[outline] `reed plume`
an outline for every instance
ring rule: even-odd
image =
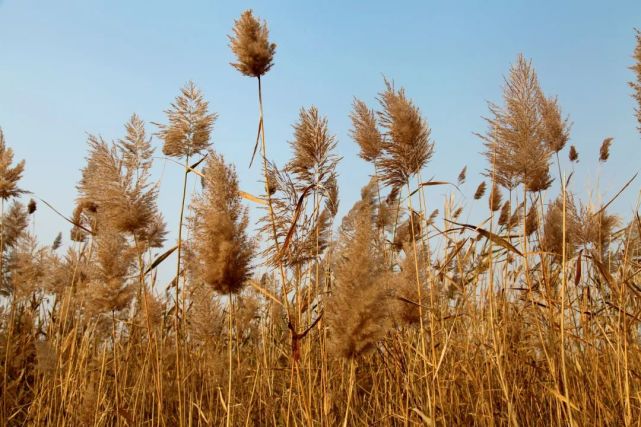
[[[159,130],[157,134],[164,142],[162,151],[167,156],[179,158],[189,158],[206,150],[210,144],[210,134],[217,115],[208,111],[208,103],[203,97],[201,92],[191,80],[181,89],[181,93],[177,96],[169,109],[165,111],[169,124],[157,124]]]
[[[352,128],[350,132],[351,137],[356,141],[360,148],[359,156],[364,160],[375,164],[377,160],[380,156],[383,149],[383,139],[378,127],[375,111],[371,109],[362,101],[356,98],[353,103],[353,109],[350,115],[352,123]]]
[[[599,152],[599,161],[604,163],[605,162],[609,159],[610,153],[610,148],[613,142],[613,137],[609,137],[604,139],[600,147]]]
[[[564,233],[563,226],[563,200],[561,195],[548,205],[543,224],[543,237],[541,244],[543,250],[553,255],[556,262],[561,263],[563,250],[563,245],[565,245],[566,260],[572,258],[576,252],[576,248],[578,243],[578,235],[581,227],[577,208],[572,195],[568,194],[565,203],[565,242],[563,237]]]
[[[609,214],[605,208],[603,207],[595,211],[593,207],[580,204],[577,214],[577,222],[579,225],[577,228],[577,244],[597,255],[601,261],[605,259],[612,239],[614,230],[620,223],[620,218],[616,215]]]
[[[326,306],[328,323],[330,330],[331,346],[335,354],[350,359],[354,358],[374,348],[377,342],[385,336],[390,324],[390,319],[385,286],[382,275],[384,266],[382,250],[375,244],[376,234],[373,226],[374,218],[374,204],[372,192],[366,190],[361,200],[355,204],[341,225],[339,245],[336,252],[334,270],[335,282],[331,297]]]
[[[485,181],[482,181],[477,187],[474,194],[474,199],[477,200],[481,199],[484,195],[486,191],[486,185]]]
[[[529,61],[519,54],[516,64],[512,66],[503,91],[504,107],[489,102],[488,106],[492,117],[486,119],[491,130],[485,135],[480,135],[486,146],[485,156],[493,168],[486,173],[500,185],[509,190],[516,188],[521,183],[530,191],[535,192],[549,188],[552,181],[549,172],[549,166],[551,150],[547,140],[556,147],[563,141],[563,125],[560,133],[557,126],[545,126],[555,121],[558,109],[555,101],[546,100],[548,115],[555,118],[546,122],[541,115],[540,104],[542,97],[536,73]]]
[[[32,215],[37,209],[37,204],[35,200],[34,199],[30,199],[27,205],[27,211],[29,215]]]
[[[0,198],[4,201],[14,197],[16,197],[24,193],[24,190],[20,189],[17,185],[23,173],[25,164],[24,160],[22,160],[12,167],[13,159],[13,150],[7,146],[2,128],[0,128]]]
[[[335,136],[330,135],[326,118],[320,116],[317,108],[313,106],[308,109],[302,108],[299,113],[299,120],[294,126],[294,140],[289,143],[293,153],[292,158],[287,165],[287,171],[295,176],[300,185],[304,187],[313,186],[318,189],[324,188],[328,181],[335,178],[335,169],[339,158],[333,152],[336,146]]]
[[[5,250],[13,248],[17,243],[20,238],[26,231],[29,223],[28,220],[28,212],[25,206],[21,202],[15,201],[11,203],[9,208],[2,217],[2,233],[3,249]]]
[[[238,293],[252,274],[251,262],[254,251],[254,244],[246,234],[249,220],[247,210],[243,205],[239,195],[238,180],[235,169],[225,163],[223,157],[210,151],[206,165],[203,170],[203,193],[192,202],[193,213],[190,219],[190,225],[194,238],[191,244],[197,260],[196,268],[202,281],[214,290],[222,294]]]
[[[498,211],[501,207],[502,196],[499,188],[497,184],[493,182],[492,188],[488,200],[488,206],[491,211]]]
[[[134,294],[132,284],[128,279],[134,266],[135,251],[121,234],[108,229],[102,231],[95,237],[95,259],[89,274],[89,281],[83,291],[85,299],[88,303],[88,308],[94,315],[117,312],[128,308]]]
[[[336,180],[336,167],[339,159],[334,153],[336,145],[335,137],[329,133],[327,119],[320,116],[316,107],[300,110],[298,122],[294,126],[294,139],[289,143],[293,153],[292,157],[283,170],[279,170],[274,164],[268,164],[269,189],[273,189],[269,215],[262,218],[261,231],[266,232],[273,229],[277,241],[288,241],[288,248],[281,253],[279,245],[272,245],[265,249],[264,253],[274,265],[284,264],[288,266],[301,265],[321,255],[328,245],[332,221],[338,210],[338,188]],[[310,214],[306,204],[308,199],[313,199],[314,205]]]
[[[458,176],[457,179],[458,184],[461,185],[465,183],[467,175],[467,166],[464,166],[462,170],[460,171]]]
[[[78,188],[79,194],[77,209],[74,215],[74,220],[77,224],[82,223],[81,215],[87,213],[86,208],[93,214],[92,228],[97,231],[104,227],[111,228],[119,232],[131,234],[140,242],[150,247],[161,247],[166,233],[162,217],[157,208],[156,202],[158,190],[157,186],[148,184],[152,150],[149,142],[146,138],[142,121],[134,114],[126,126],[127,136],[116,143],[110,145],[100,137],[90,135],[88,140],[90,151]]]
[[[528,236],[532,235],[538,228],[539,224],[538,213],[536,207],[533,203],[528,210],[525,219],[525,225],[524,223],[525,230],[525,234]]]
[[[6,265],[8,273],[8,287],[12,296],[18,300],[24,301],[34,296],[34,293],[44,288],[46,280],[46,265],[49,260],[45,249],[38,247],[36,237],[25,231],[16,241],[9,252]]]
[[[568,117],[563,119],[557,98],[547,98],[541,94],[539,101],[541,111],[542,129],[542,138],[552,152],[557,153],[563,149],[567,143],[569,139],[570,126]]]
[[[389,81],[385,79],[385,90],[379,94],[378,100],[382,110],[378,112],[381,127],[384,129],[383,152],[379,163],[383,182],[392,187],[401,187],[406,184],[411,176],[419,172],[429,160],[433,154],[434,146],[430,139],[430,128],[421,115],[418,107],[406,97],[404,89],[396,90]]]
[[[233,36],[228,36],[231,48],[236,57],[238,62],[230,64],[235,68],[246,76],[259,78],[270,70],[273,65],[273,59],[276,48],[276,44],[269,41],[269,32],[266,22],[262,23],[253,16],[252,10],[246,10],[241,15],[239,19],[234,21]]]
[[[509,200],[504,202],[501,208],[498,221],[498,225],[501,226],[505,226],[509,223],[510,219],[511,211],[511,204]]]

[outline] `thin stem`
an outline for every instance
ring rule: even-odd
[[[232,388],[232,372],[233,368],[232,345],[232,338],[233,328],[232,321],[233,301],[233,297],[231,293],[229,295],[228,324],[228,379],[227,402],[227,409],[226,426],[230,427],[232,422],[232,404],[231,400]]]
[[[348,424],[349,412],[353,391],[354,379],[355,363],[354,358],[350,358],[349,373],[349,382],[348,387],[347,402],[344,419],[342,426],[347,427]]]
[[[180,341],[180,281],[181,265],[182,243],[182,232],[184,217],[184,210],[186,199],[188,175],[189,171],[189,156],[187,156],[185,162],[185,170],[184,174],[182,198],[178,231],[177,254],[176,280],[175,303],[175,334],[176,370],[176,377],[178,394],[179,418],[179,426],[184,425],[183,400],[181,385]]]

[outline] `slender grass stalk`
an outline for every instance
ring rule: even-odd
[[[176,380],[178,395],[179,419],[179,425],[182,427],[184,424],[184,405],[185,405],[182,386],[182,369],[180,353],[180,338],[182,326],[180,313],[181,303],[180,281],[181,271],[182,237],[185,205],[187,192],[187,185],[189,170],[189,156],[185,157],[185,168],[183,180],[183,185],[181,203],[179,215],[178,235],[177,248],[177,257],[175,282],[175,314],[174,318],[175,336],[175,351],[176,373]]]
[[[344,418],[342,425],[343,427],[347,427],[348,425],[350,407],[353,393],[354,382],[355,366],[355,362],[354,358],[350,358],[349,363],[349,375],[347,396],[347,400]]]

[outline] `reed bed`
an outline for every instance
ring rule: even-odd
[[[429,123],[405,91],[386,78],[374,106],[354,99],[351,136],[371,170],[371,182],[362,183],[361,197],[342,219],[337,218],[339,202],[337,141],[326,118],[314,106],[302,108],[290,142],[291,158],[281,166],[269,160],[261,89],[277,56],[266,25],[247,10],[235,23],[228,40],[237,60],[232,67],[258,82],[258,130],[255,146],[247,146],[248,159],[263,169],[264,194],[252,195],[241,191],[235,167],[218,154],[212,140],[216,117],[193,81],[186,84],[167,111],[167,122],[148,125],[135,114],[125,126],[124,137],[112,142],[91,134],[75,207],[69,218],[69,242],[60,234],[52,244],[39,243],[30,226],[40,209],[51,208],[19,186],[26,164],[16,161],[0,130],[0,290],[3,296],[0,310],[1,424],[6,425],[146,425],[150,426],[233,425],[431,425],[638,425],[641,417],[641,225],[638,211],[626,219],[609,212],[612,200],[634,188],[634,176],[606,204],[586,204],[571,192],[573,170],[563,170],[560,157],[567,156],[573,168],[605,164],[617,144],[605,137],[597,159],[581,158],[571,139],[571,124],[556,97],[544,94],[532,63],[520,55],[506,75],[502,102],[488,103],[487,129],[477,133],[487,164],[474,194],[464,195],[458,189],[471,175],[465,166],[454,181],[421,179],[436,149]],[[175,195],[180,211],[177,242],[168,242],[165,221],[156,203],[159,187],[151,178],[155,140],[161,141],[163,154],[184,169],[183,193]],[[638,32],[631,87],[639,106],[635,115],[641,124],[641,36]],[[175,272],[167,286],[157,277],[158,266],[175,261]],[[427,197],[431,186],[453,189],[444,201]],[[197,176],[201,190],[189,199],[187,177]],[[249,209],[261,212],[255,236],[249,224]],[[466,209],[482,210],[478,224],[467,224]]]

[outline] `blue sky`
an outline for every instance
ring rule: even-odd
[[[357,155],[357,147],[349,137],[351,103],[354,95],[372,104],[386,76],[405,88],[429,121],[437,150],[423,177],[454,181],[462,166],[468,165],[467,199],[459,198],[467,206],[486,163],[480,155],[483,143],[472,133],[485,131],[486,101],[500,101],[503,77],[520,52],[532,59],[545,93],[558,96],[561,106],[573,123],[571,143],[577,146],[580,156],[574,188],[582,196],[597,190],[607,199],[639,168],[640,137],[637,132],[629,86],[635,26],[641,27],[641,2],[541,1],[459,2],[305,1],[253,2],[183,1],[134,2],[130,1],[58,1],[0,0],[0,124],[18,159],[27,159],[27,169],[21,185],[69,214],[73,208],[75,188],[86,153],[86,134],[95,132],[110,140],[122,136],[123,125],[134,111],[148,123],[165,121],[163,113],[185,82],[191,79],[204,91],[212,109],[220,115],[213,133],[214,147],[237,166],[243,190],[260,193],[260,169],[247,169],[257,125],[256,80],[242,76],[228,64],[233,58],[227,39],[235,18],[247,7],[269,22],[271,39],[278,44],[274,67],[264,79],[265,118],[269,157],[282,164],[288,159],[288,144],[300,107],[314,105],[328,118],[330,130],[337,137],[343,214],[356,199],[371,170]],[[159,201],[171,228],[175,231],[181,172],[177,166],[159,161],[153,175],[163,183]],[[37,231],[43,241],[50,241],[60,230],[67,239],[69,225],[42,206],[37,215]],[[605,136],[615,137],[610,162],[599,168],[597,160],[599,145]],[[616,211],[629,214],[636,200],[639,182],[615,205]],[[441,207],[447,190],[434,186],[427,195],[433,206]]]

